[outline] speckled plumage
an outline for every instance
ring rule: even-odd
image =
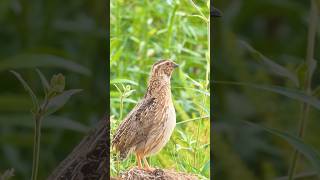
[[[173,70],[178,66],[173,61],[167,60],[162,60],[155,63],[152,68],[147,90],[143,98],[133,109],[121,123],[116,132],[112,141],[112,145],[116,150],[120,152],[120,159],[125,159],[129,154],[133,152],[136,154],[138,162],[138,166],[141,167],[141,159],[143,159],[148,170],[150,168],[145,158],[160,151],[163,148],[170,138],[176,123],[176,116],[174,107],[172,102],[170,81]]]

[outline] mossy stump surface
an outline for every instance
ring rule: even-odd
[[[151,172],[141,169],[137,169],[139,168],[135,167],[121,174],[120,177],[116,178],[111,178],[111,180],[198,180],[198,177],[194,175],[181,172],[177,172],[173,170],[163,169],[155,169],[155,170]]]

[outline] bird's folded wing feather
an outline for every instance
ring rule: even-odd
[[[151,129],[152,123],[152,118],[154,118],[155,113],[154,108],[155,110],[156,99],[154,98],[150,98],[142,100],[139,104],[136,105],[136,106],[128,115],[123,121],[120,125],[114,137],[112,142],[113,146],[115,146],[117,150],[122,151],[128,151],[133,147],[138,144],[146,140],[148,133]]]

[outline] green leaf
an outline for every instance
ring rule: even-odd
[[[25,89],[29,94],[32,100],[34,108],[34,110],[36,110],[40,108],[39,103],[36,96],[33,91],[23,78],[22,78],[20,74],[14,71],[9,71],[12,73],[13,73],[23,86]]]
[[[49,91],[50,87],[50,86],[46,78],[42,72],[38,69],[36,69],[37,72],[41,80],[42,85],[45,93],[47,93]]]
[[[110,84],[122,84],[123,83],[127,84],[136,85],[136,86],[139,84],[131,80],[125,79],[114,79],[110,81]]]
[[[286,96],[293,99],[298,100],[302,102],[306,103],[314,107],[315,108],[320,110],[320,101],[316,98],[312,96],[308,95],[303,92],[285,88],[278,86],[272,86],[258,85],[247,83],[237,82],[219,81],[214,81],[214,83],[218,84],[222,84],[237,85],[250,87],[258,89],[272,92]]]
[[[299,85],[298,76],[288,70],[282,66],[276,63],[265,56],[255,49],[250,45],[246,42],[241,40],[242,41],[239,41],[241,45],[245,46],[255,58],[261,60],[262,63],[268,68],[271,73],[284,77],[288,78],[289,79],[297,86]]]
[[[137,104],[138,102],[138,101],[128,98],[124,98],[123,101],[124,103],[128,103]],[[120,99],[118,98],[110,98],[111,103],[112,102],[115,102],[120,103]]]
[[[65,117],[59,116],[53,116],[51,115],[43,119],[42,124],[42,128],[51,129],[53,128],[58,129],[62,129],[71,130],[79,132],[86,133],[89,129],[89,127],[81,123],[71,119]],[[28,114],[21,114],[15,115],[9,114],[7,115],[0,115],[0,125],[3,126],[9,127],[10,126],[20,127],[33,129],[34,128],[34,124],[32,120],[32,116]],[[10,119],[10,121],[7,120]]]
[[[207,161],[201,169],[201,174],[203,174],[208,170],[210,169],[210,161],[211,160]]]
[[[281,138],[287,142],[291,145],[307,158],[311,163],[317,172],[319,177],[320,177],[320,155],[312,146],[307,144],[300,138],[290,134],[289,133],[280,131],[276,129],[269,128],[262,126],[249,122],[246,121],[244,122],[250,125],[264,130],[268,132]]]
[[[191,80],[192,83],[196,86],[200,87],[202,90],[203,88],[202,84],[198,82],[192,78],[187,74],[184,73],[184,75],[187,79]]]
[[[88,132],[89,129],[90,128],[76,121],[72,120],[71,119],[59,116],[50,116],[46,118],[45,119],[43,125],[48,128],[48,127],[53,128],[62,129],[66,129],[81,132],[85,133]]]
[[[128,97],[133,94],[134,91],[135,93],[135,90],[130,90],[126,92],[125,92],[123,96],[126,97]]]
[[[71,96],[83,90],[80,89],[73,89],[65,91],[49,100],[48,106],[47,107],[47,111],[45,115],[47,116],[55,112],[65,105],[67,103]]]
[[[208,96],[210,96],[210,93],[206,91],[201,90],[193,88],[181,87],[172,87],[172,89],[185,89],[200,93],[201,94]]]
[[[91,73],[89,69],[70,60],[65,59],[65,58],[49,54],[20,54],[5,60],[0,61],[0,72],[9,69],[27,68],[46,67],[55,67],[62,68],[68,70],[85,75],[90,75]]]

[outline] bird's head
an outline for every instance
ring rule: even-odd
[[[178,67],[178,64],[177,64],[171,60],[161,60],[153,64],[151,73],[151,77],[161,77],[170,78],[174,69]]]

